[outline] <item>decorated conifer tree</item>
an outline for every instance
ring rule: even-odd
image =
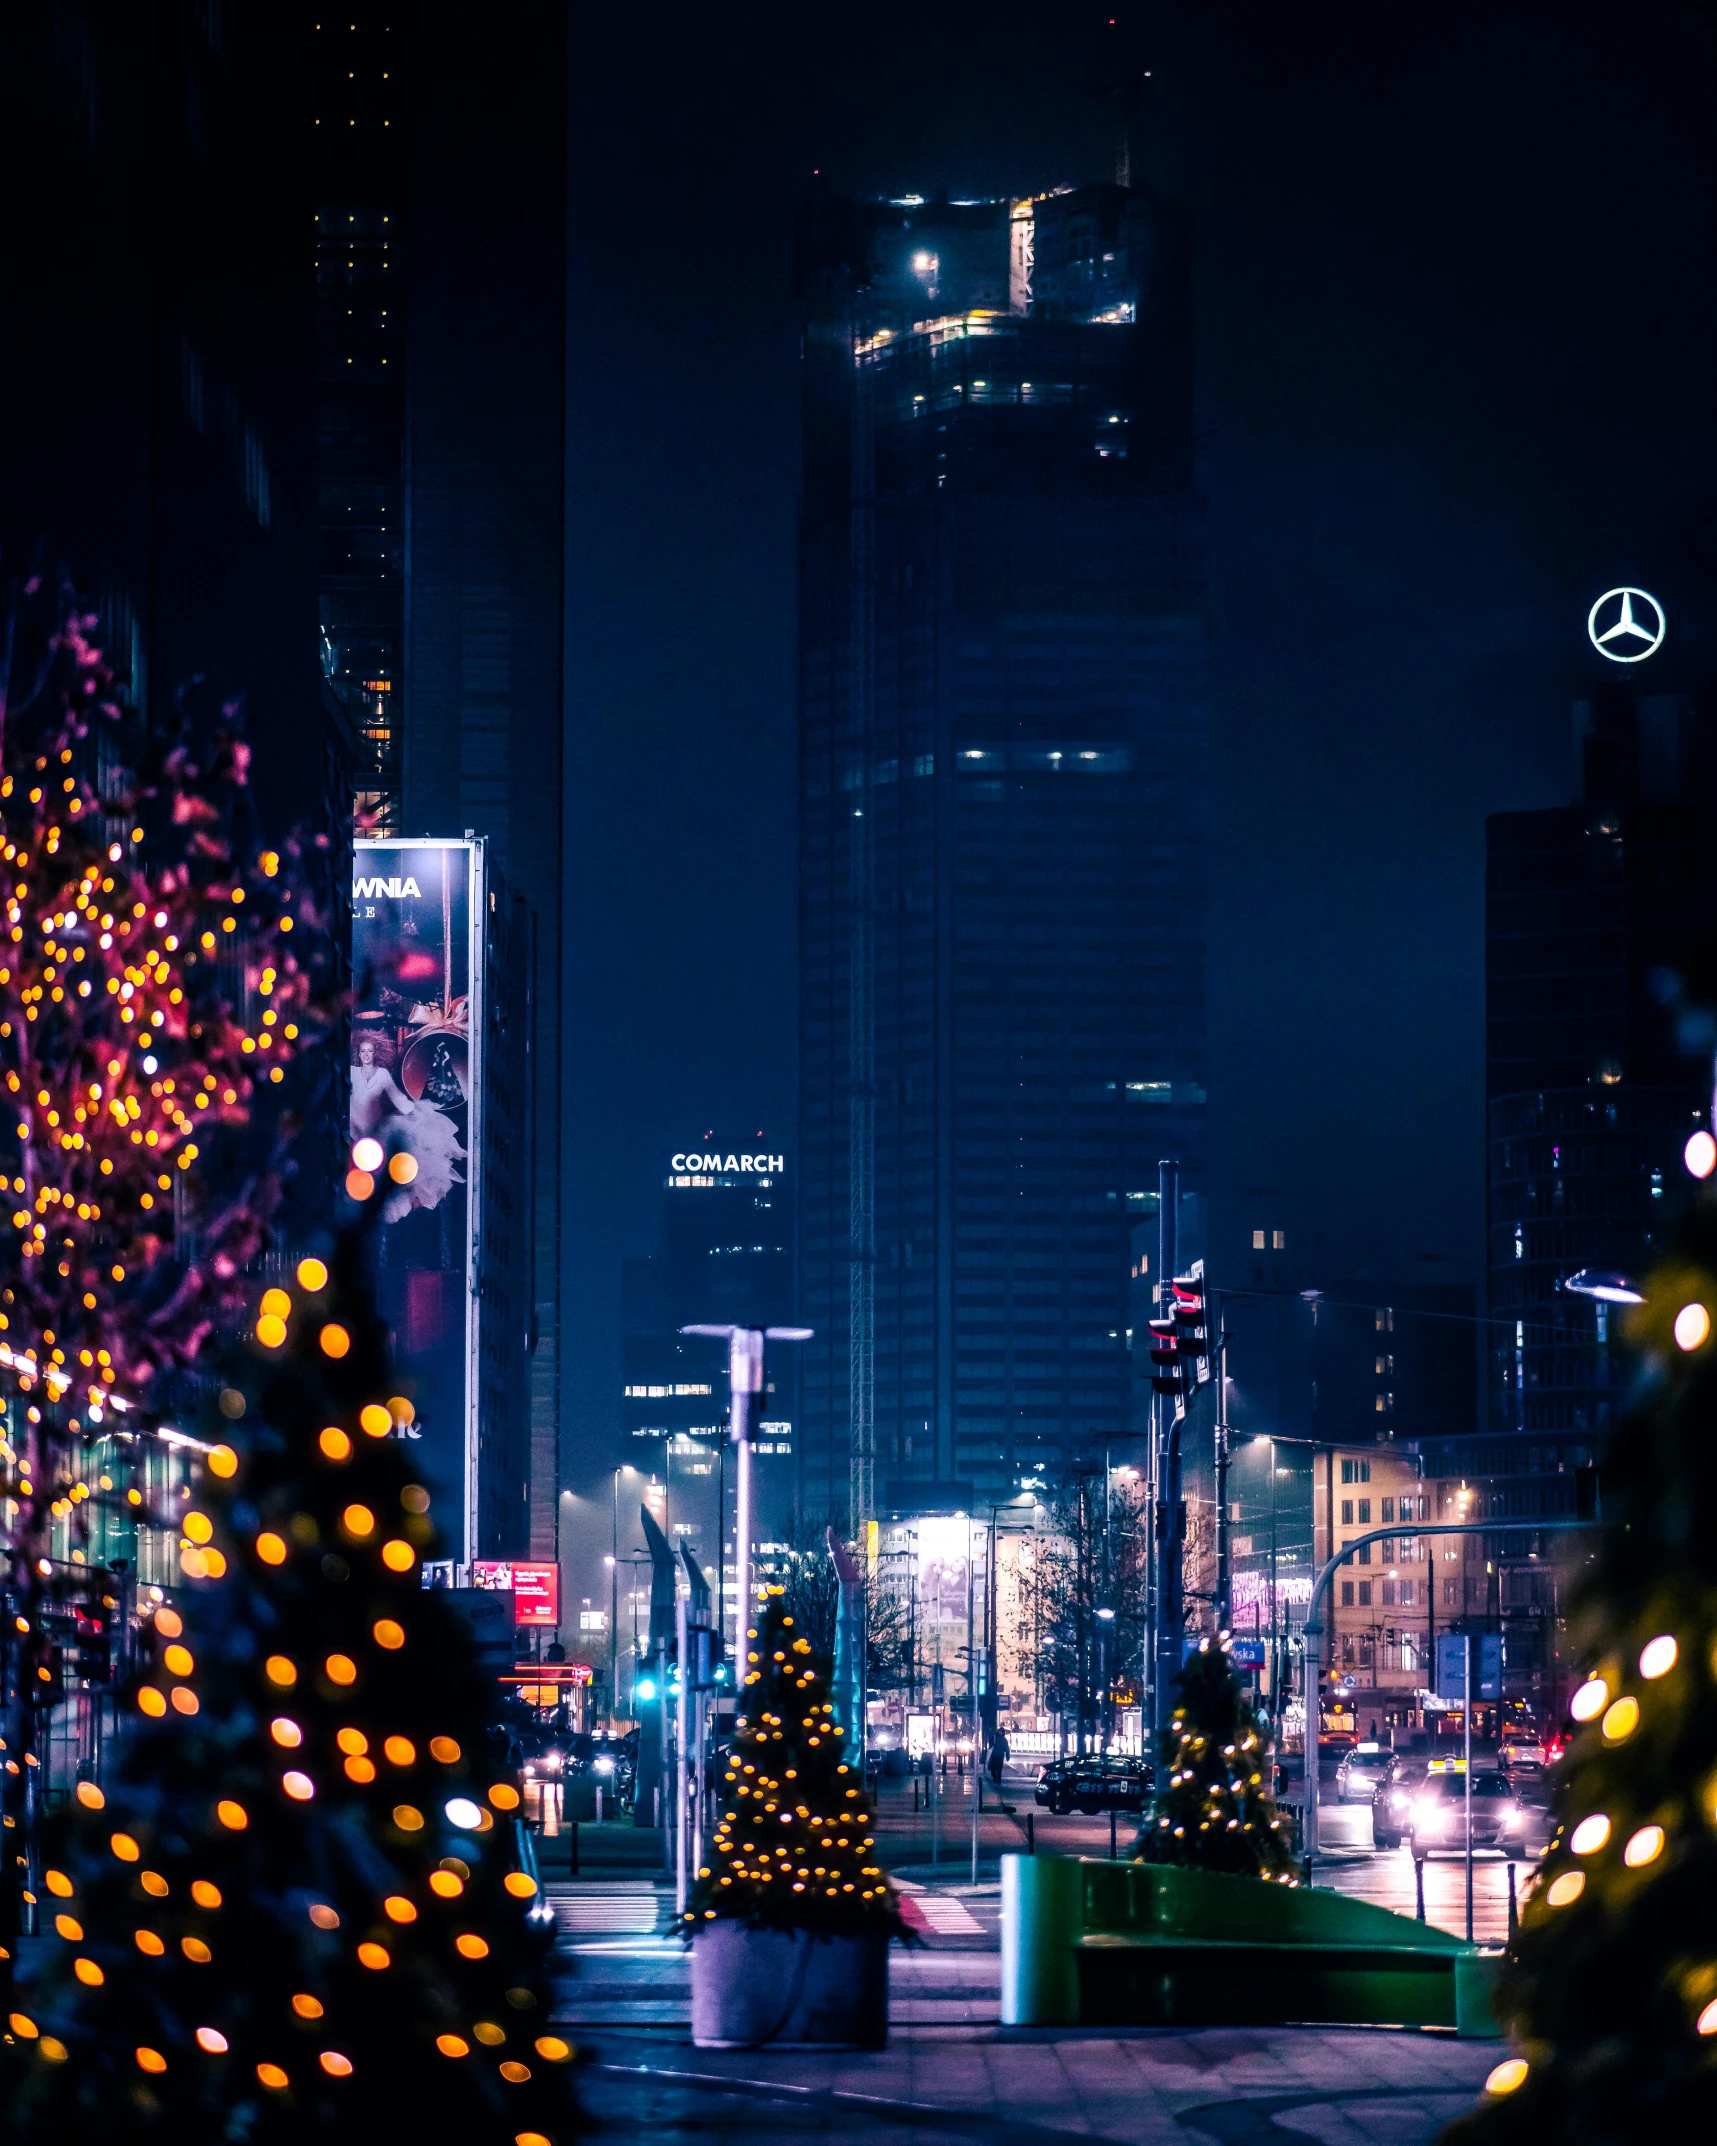
[[[1572,1739],[1556,1770],[1552,1844],[1531,1882],[1497,2003],[1516,2050],[1493,2069],[1484,2101],[1449,2134],[1467,2142],[1540,2141],[1561,2146],[1711,2136],[1717,2129],[1717,1539],[1710,1522],[1717,1500],[1717,1196],[1704,1189],[1697,1214],[1646,1289],[1627,1329],[1638,1372],[1633,1407],[1615,1434],[1602,1468],[1602,1526],[1591,1563],[1569,1598],[1570,1641],[1587,1674],[1572,1696]]]
[[[1269,1740],[1230,1662],[1226,1643],[1204,1638],[1176,1678],[1177,1703],[1163,1739],[1158,1789],[1142,1820],[1134,1851],[1141,1860],[1297,1883],[1286,1827],[1264,1784]]]
[[[373,2142],[389,2137],[457,2140],[460,2146],[560,2146],[569,2131],[568,2044],[549,2029],[540,1973],[547,1936],[531,1920],[536,1883],[518,1856],[519,1787],[492,1741],[493,1695],[453,1609],[421,1584],[421,1563],[437,1546],[430,1498],[396,1433],[412,1412],[396,1391],[354,1230],[325,1263],[305,1258],[291,1290],[272,1289],[209,1414],[200,1496],[182,1519],[185,1587],[156,1609],[127,1698],[128,1726],[103,1773],[45,1830],[41,1902],[53,1933],[26,1945],[0,2058],[9,2140],[124,2139]]]
[[[733,1918],[758,1926],[848,1934],[902,1932],[895,1896],[875,1858],[874,1815],[856,1759],[849,1765],[843,1728],[833,1719],[831,1661],[804,1633],[777,1586],[768,1588],[756,1629],[750,1629],[729,1761],[719,1793],[717,1824],[682,1925],[688,1938],[716,1918]]]

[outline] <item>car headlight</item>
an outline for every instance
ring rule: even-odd
[[[593,1770],[600,1773],[613,1773],[615,1762],[612,1757],[605,1755],[596,1758],[593,1762]]]

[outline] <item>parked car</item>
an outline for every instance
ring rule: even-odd
[[[1456,1764],[1430,1773],[1413,1798],[1409,1814],[1409,1846],[1416,1862],[1436,1854],[1464,1854],[1466,1842],[1466,1777]],[[1525,1852],[1530,1814],[1501,1771],[1475,1771],[1471,1782],[1472,1844],[1475,1850],[1521,1857]]]
[[[1092,1815],[1108,1810],[1141,1812],[1152,1790],[1152,1770],[1145,1760],[1130,1757],[1089,1755],[1052,1761],[1043,1768],[1034,1793],[1036,1802],[1059,1816],[1076,1810]]]
[[[1388,1747],[1377,1743],[1360,1743],[1342,1757],[1336,1773],[1336,1795],[1338,1803],[1370,1802],[1380,1781],[1387,1777],[1393,1765],[1394,1754]]]
[[[1395,1849],[1401,1845],[1410,1829],[1410,1817],[1413,1801],[1423,1785],[1428,1770],[1425,1759],[1397,1756],[1389,1769],[1378,1781],[1373,1793],[1373,1833],[1376,1846],[1381,1849]]]

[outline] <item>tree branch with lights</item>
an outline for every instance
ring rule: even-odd
[[[58,1691],[43,1610],[78,1573],[91,1508],[126,1496],[88,1482],[84,1459],[95,1434],[149,1429],[164,1383],[194,1362],[212,1331],[241,1323],[247,1268],[264,1242],[303,1093],[305,1058],[330,1028],[325,916],[312,896],[306,851],[261,845],[248,792],[248,755],[233,708],[200,722],[187,703],[165,735],[150,735],[124,703],[89,614],[32,586],[12,606],[0,675],[0,1409],[0,1543],[9,1606],[1,1650],[7,1771],[0,1774],[0,1986],[13,1971],[28,1875],[26,1838],[41,1722]]]

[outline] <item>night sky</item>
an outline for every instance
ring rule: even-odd
[[[1717,665],[1709,592],[1717,575],[1715,18],[1707,5],[1423,9],[1222,7],[1123,15],[1117,29],[1152,71],[1136,165],[1195,211],[1216,683],[1211,1015],[1213,1167],[1235,1201],[1268,1184],[1315,1274],[1401,1276],[1427,1251],[1478,1284],[1483,1226],[1482,879],[1484,815],[1568,801],[1569,705],[1601,668],[1584,643],[1585,610],[1613,582],[1643,583],[1667,604],[1671,641],[1652,667],[1658,691],[1705,685]],[[569,350],[567,1454],[575,1480],[607,1459],[615,1414],[619,1259],[648,1247],[659,1156],[710,1130],[793,1148],[795,899],[794,578],[797,394],[791,215],[816,170],[855,193],[1009,194],[1113,173],[1104,9],[919,5],[643,7],[575,20]]]

